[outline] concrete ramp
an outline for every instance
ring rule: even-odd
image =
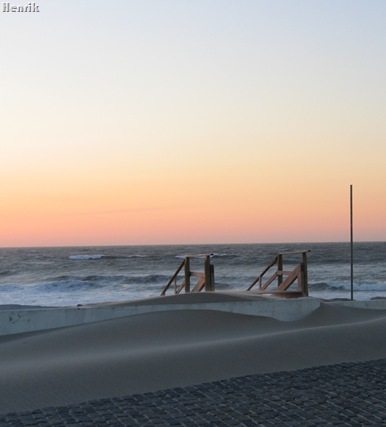
[[[282,321],[293,321],[302,319],[320,306],[320,300],[308,297],[292,299],[270,298],[252,295],[249,291],[247,297],[240,293],[219,293],[187,294],[121,303],[109,303],[71,307],[41,307],[19,306],[6,306],[0,307],[0,335],[6,335],[58,328],[71,326],[128,316],[161,311],[192,310],[207,310],[222,311],[241,314],[269,317]]]

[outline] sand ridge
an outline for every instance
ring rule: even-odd
[[[301,320],[286,322],[265,317],[206,310],[173,310],[129,316],[117,319],[52,330],[0,337],[0,412],[20,411],[56,405],[62,405],[105,397],[120,396],[195,384],[251,374],[293,370],[309,367],[340,363],[372,360],[386,358],[386,310],[361,309],[323,303],[319,308]]]

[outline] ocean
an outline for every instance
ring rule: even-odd
[[[126,301],[159,296],[163,289],[186,255],[212,254],[211,261],[215,269],[216,291],[246,290],[278,252],[308,250],[308,276],[310,296],[324,298],[350,298],[350,243],[287,243],[285,244],[240,244],[136,246],[20,248],[0,248],[0,305],[65,306],[75,306],[79,304]],[[386,242],[354,242],[354,300],[369,300],[375,297],[386,297]],[[192,260],[191,270],[203,271],[203,257]],[[288,262],[289,266],[300,261],[300,256],[293,255]],[[287,266],[285,257],[283,266]]]

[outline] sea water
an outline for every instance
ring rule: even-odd
[[[95,303],[133,300],[159,296],[162,291],[186,255],[199,256],[192,261],[191,270],[204,271],[204,254],[211,254],[211,261],[215,269],[216,291],[246,290],[272,260],[278,252],[310,250],[308,254],[308,276],[310,296],[325,298],[351,298],[350,243],[288,243],[286,244],[240,244],[144,246],[36,248],[0,248],[0,305],[67,306]],[[386,297],[386,242],[365,242],[354,244],[354,300],[369,300],[375,297]],[[284,266],[287,271],[301,260],[299,253],[289,257],[284,257]],[[170,288],[169,295],[174,291]]]

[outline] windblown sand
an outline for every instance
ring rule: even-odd
[[[250,374],[282,371],[347,362],[365,361],[386,358],[386,310],[358,309],[322,303],[320,308],[300,321],[282,322],[271,318],[205,310],[167,311],[143,314],[90,324],[32,333],[0,337],[0,413],[21,411],[52,406],[66,405],[88,400],[139,393],[195,384]]]

